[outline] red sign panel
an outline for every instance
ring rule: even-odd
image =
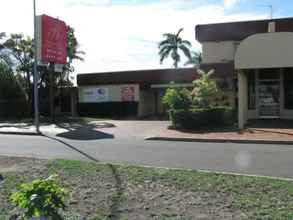
[[[128,102],[135,101],[135,88],[133,87],[127,86],[129,87],[122,87],[121,90],[121,98],[123,102]]]
[[[45,62],[52,62],[58,64],[66,64],[67,62],[67,28],[66,23],[62,21],[51,17],[46,15],[42,15],[41,18],[41,60]]]

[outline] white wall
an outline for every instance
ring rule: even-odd
[[[235,69],[248,69],[271,68],[276,68],[293,67],[293,43],[293,33],[285,32],[278,32],[274,33],[266,33],[253,35],[249,37],[242,41],[237,50],[235,57]]]
[[[237,43],[233,41],[222,41],[220,42],[203,42],[202,45],[203,63],[224,63],[229,62],[234,60],[235,53],[236,51]]]
[[[139,117],[148,116],[155,114],[155,95],[153,90],[149,89],[141,89],[139,95],[139,104],[138,115]]]

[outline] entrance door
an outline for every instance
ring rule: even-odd
[[[259,89],[259,114],[260,118],[279,118],[280,116],[280,81],[259,81],[258,87]]]

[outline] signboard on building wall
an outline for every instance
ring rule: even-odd
[[[67,64],[67,27],[65,22],[55,18],[46,15],[42,15],[37,17],[37,38],[38,52],[37,50],[38,61],[43,62],[52,62],[58,64]]]
[[[111,85],[95,86],[91,86],[79,87],[79,103],[91,103],[112,102],[138,102],[139,100],[139,85],[133,84],[129,85]]]
[[[108,88],[102,88],[96,87],[98,88],[84,88],[80,94],[80,100],[81,102],[90,103],[107,102],[109,99],[108,92]]]
[[[128,102],[135,101],[135,87],[133,86],[123,86],[125,87],[121,87],[121,101],[124,102]]]

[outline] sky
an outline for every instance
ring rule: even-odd
[[[264,19],[269,18],[270,12],[268,5],[273,5],[274,11],[274,18],[288,17],[293,16],[293,0],[36,0],[37,4],[37,15],[46,14],[63,20],[75,29],[77,38],[80,45],[80,49],[86,53],[84,56],[85,62],[78,61],[74,63],[75,69],[75,74],[80,73],[115,71],[162,68],[172,68],[172,63],[171,59],[167,60],[163,65],[160,66],[158,52],[158,43],[162,38],[162,34],[167,32],[172,33],[177,32],[178,28],[183,28],[182,37],[188,40],[192,43],[192,50],[197,51],[201,50],[200,44],[195,39],[195,26],[199,24],[214,23],[247,20]],[[21,33],[32,36],[33,34],[33,15],[32,4],[33,0],[1,0],[0,27],[0,32],[13,33]]]

